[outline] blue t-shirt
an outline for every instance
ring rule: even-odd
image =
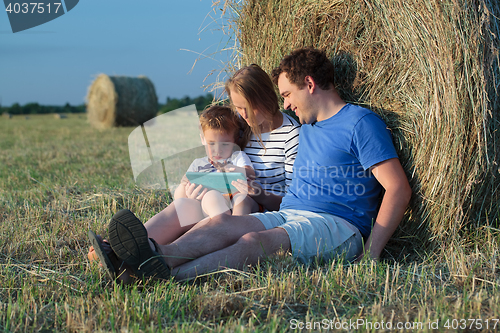
[[[281,203],[280,209],[298,209],[321,213],[329,213],[343,218],[356,226],[364,237],[368,237],[376,217],[379,199],[382,188],[371,172],[369,168],[378,163],[393,158],[397,158],[390,131],[380,117],[368,109],[348,103],[335,115],[325,120],[311,124],[302,124],[298,153],[293,169],[292,183]]]

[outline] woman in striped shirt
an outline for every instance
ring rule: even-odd
[[[279,206],[288,186],[291,182],[291,176],[294,162],[298,149],[298,144],[300,125],[291,117],[279,111],[278,99],[274,90],[274,86],[268,74],[257,65],[253,64],[239,70],[226,82],[225,89],[229,96],[234,110],[248,123],[252,132],[247,146],[244,150],[252,162],[256,173],[256,180],[247,185],[242,183],[238,189],[242,192],[246,191],[258,203],[260,207],[269,210],[278,210]]]

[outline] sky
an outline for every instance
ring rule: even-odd
[[[14,103],[24,104],[34,102],[44,105],[63,105],[67,103],[78,105],[84,103],[88,88],[98,74],[133,76],[145,75],[153,82],[160,103],[165,103],[167,97],[180,98],[186,96],[195,97],[211,92],[202,88],[215,81],[218,74],[229,60],[232,52],[225,51],[229,37],[221,31],[220,9],[212,9],[212,0],[81,0],[72,10],[51,21],[30,29],[13,33],[6,10],[0,13],[0,105],[9,107]]]

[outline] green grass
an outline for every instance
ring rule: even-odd
[[[439,331],[454,331],[461,319],[482,319],[483,330],[477,329],[480,322],[468,320],[465,331],[494,331],[495,319],[500,319],[499,231],[489,228],[478,229],[466,239],[444,243],[437,252],[429,254],[415,254],[397,261],[365,262],[354,265],[338,262],[309,266],[299,265],[287,255],[280,255],[246,271],[229,270],[201,278],[193,283],[161,283],[147,282],[130,287],[115,286],[98,266],[87,262],[86,255],[89,246],[86,235],[89,227],[100,234],[106,234],[106,224],[118,209],[129,208],[145,221],[169,204],[169,199],[164,191],[147,191],[134,186],[126,139],[133,128],[116,128],[103,132],[92,129],[83,116],[72,115],[67,119],[58,119],[45,115],[0,120],[0,331],[98,331],[141,332],[172,331],[190,332],[197,331],[235,332],[252,331],[290,331],[309,321],[313,331],[340,322],[366,323],[359,326],[347,326],[347,331],[376,331],[377,325],[392,323],[395,332],[398,321],[417,328],[422,322],[422,331],[430,331],[429,325],[438,321]],[[391,253],[393,257],[400,258],[397,253]]]

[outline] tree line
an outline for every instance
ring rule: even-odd
[[[4,106],[0,108],[0,113],[8,113],[14,115],[44,114],[55,113],[81,113],[85,112],[85,106],[84,104],[73,106],[67,103],[63,106],[41,105],[37,103],[28,103],[24,105],[20,105],[19,103],[15,103],[9,107]]]
[[[38,103],[28,103],[24,105],[20,105],[19,103],[15,103],[11,106],[0,106],[0,114],[7,113],[14,115],[44,114],[57,113],[82,113],[86,112],[86,108],[85,104],[77,105],[71,105],[67,102],[64,106],[42,105]],[[165,104],[158,104],[158,113],[165,113],[188,105],[195,104],[198,111],[202,111],[206,106],[210,105],[213,99],[213,95],[209,93],[203,96],[203,95],[193,98],[187,96],[180,98],[173,98],[167,97]]]
[[[180,99],[167,97],[165,104],[159,107],[159,113],[163,114],[164,113],[175,110],[182,107],[190,105],[195,104],[198,112],[203,111],[205,107],[211,104],[213,100],[213,95],[209,93],[205,95],[206,96],[201,95],[197,97],[193,98],[186,96]]]

